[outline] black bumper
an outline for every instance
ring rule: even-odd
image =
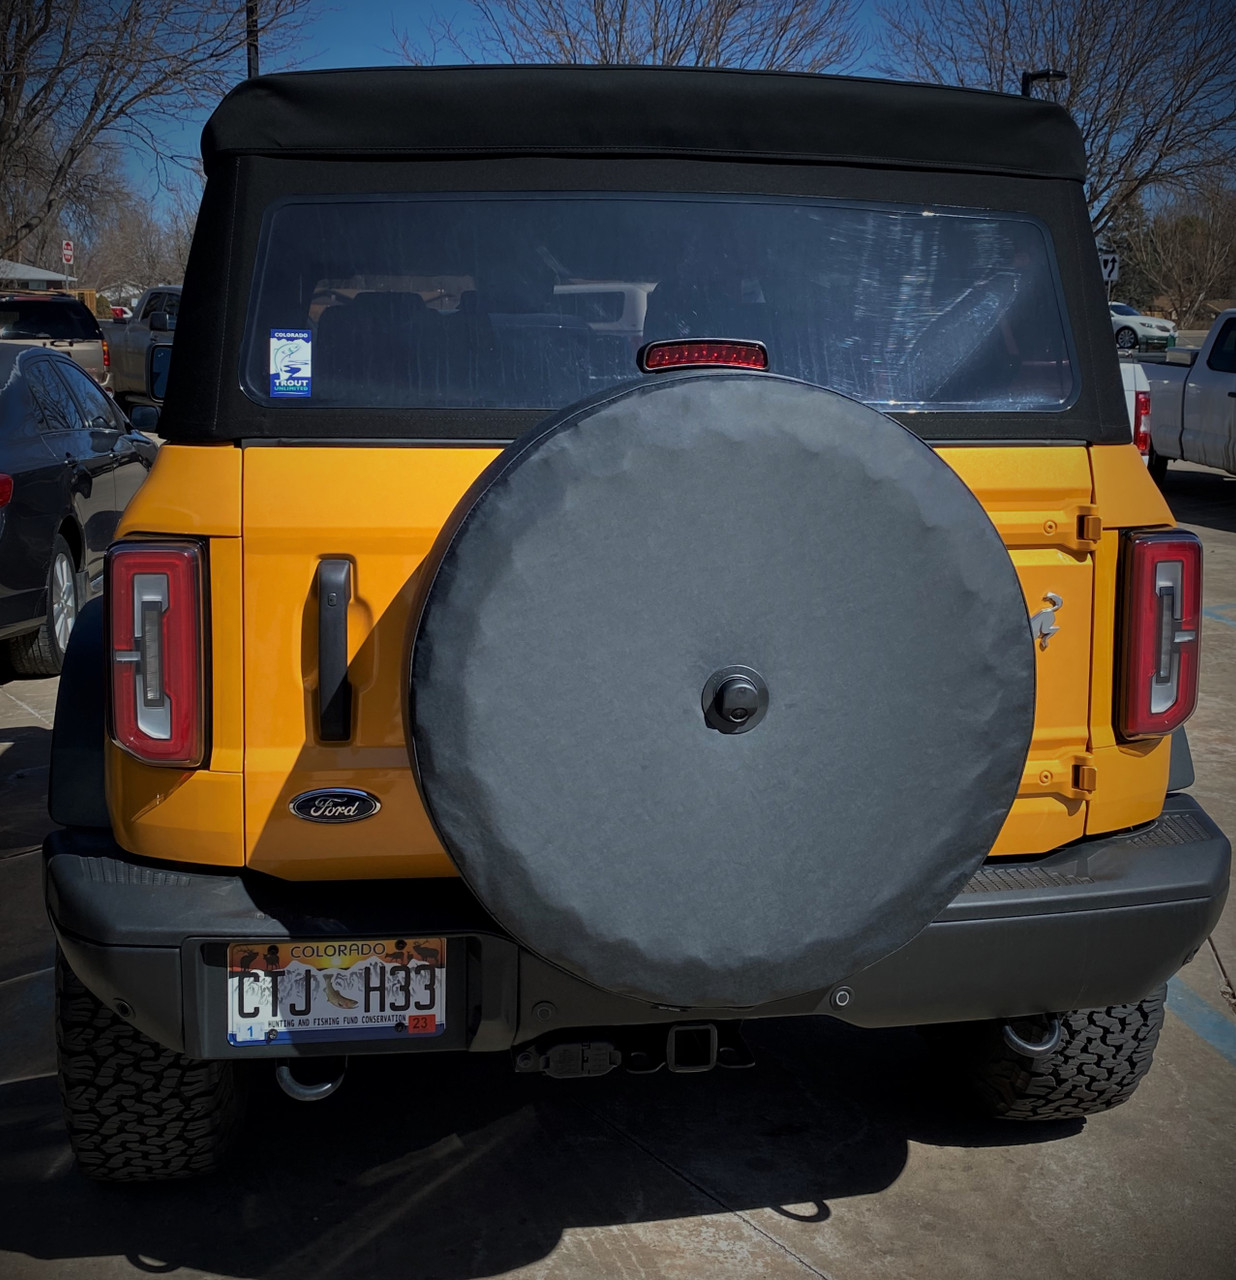
[[[685,1011],[662,1009],[596,989],[538,960],[505,935],[458,879],[292,883],[250,873],[199,871],[134,858],[98,829],[71,828],[52,833],[45,842],[47,903],[53,927],[74,970],[92,991],[154,1039],[196,1057],[285,1056],[287,1048],[227,1044],[225,958],[227,941],[382,937],[409,933],[447,937],[448,1023],[445,1036],[406,1043],[406,1050],[496,1050],[573,1027],[610,1027],[683,1021]],[[1190,959],[1222,913],[1230,870],[1230,843],[1191,797],[1169,794],[1162,817],[1140,829],[1081,842],[1038,859],[992,860],[948,907],[908,945],[832,989],[751,1009],[699,1011],[708,1020],[825,1013],[857,1025],[873,1027],[999,1018],[1104,1006],[1141,999]],[[390,1052],[388,1041],[348,1048],[348,1052]]]

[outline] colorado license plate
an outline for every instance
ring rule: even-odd
[[[445,1031],[445,940],[441,938],[394,938],[380,939],[231,943],[228,955],[228,1040],[232,1045],[309,1043],[436,1036]]]

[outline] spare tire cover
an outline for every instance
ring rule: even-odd
[[[771,375],[695,371],[612,391],[560,413],[500,454],[464,497],[422,566],[411,656],[410,751],[425,805],[458,870],[499,924],[539,956],[608,991],[676,1007],[745,1007],[831,986],[906,943],[943,909],[988,854],[1015,797],[1031,736],[1035,695],[1034,653],[1023,595],[1005,547],[978,501],[931,449],[887,416],[833,392]],[[758,672],[768,707],[749,732],[722,733],[707,723],[701,699],[711,676],[733,665]]]

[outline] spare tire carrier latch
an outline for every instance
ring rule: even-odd
[[[726,734],[734,734],[746,732],[755,727],[763,718],[767,710],[769,698],[768,687],[762,677],[752,668],[740,665],[719,668],[710,676],[703,689],[701,701],[706,723],[709,727]]]

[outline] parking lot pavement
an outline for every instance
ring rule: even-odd
[[[102,1280],[156,1273],[291,1280],[383,1276],[454,1280],[504,1275],[541,1279],[828,1277],[832,1280],[1066,1280],[1227,1280],[1236,1273],[1236,1059],[1224,1055],[1236,1022],[1222,995],[1219,959],[1236,957],[1236,907],[1229,906],[1214,941],[1177,979],[1154,1069],[1130,1104],[1090,1121],[1019,1127],[977,1120],[963,1107],[946,1063],[914,1031],[863,1032],[821,1019],[758,1024],[749,1034],[758,1060],[750,1070],[560,1082],[513,1076],[504,1060],[356,1059],[339,1094],[314,1106],[293,1103],[256,1076],[249,1129],[234,1167],[214,1180],[149,1188],[97,1188],[74,1174],[60,1122],[50,1047],[50,941],[38,895],[37,859],[28,852],[48,826],[42,807],[54,681],[0,686],[0,795],[5,816],[0,875],[0,1275],[16,1280],[85,1276]],[[1194,792],[1230,833],[1236,818],[1236,478],[1174,465],[1165,485],[1169,501],[1205,542],[1206,584],[1202,702],[1189,730],[1198,772]]]
[[[1192,792],[1224,831],[1236,838],[1236,477],[1190,464],[1171,464],[1165,483],[1165,493],[1179,521],[1202,537],[1204,586],[1201,696],[1197,711],[1187,726],[1197,777]],[[1215,994],[1236,977],[1236,898],[1233,894],[1208,946],[1178,979],[1223,1013],[1236,1028],[1236,995],[1229,1001]]]
[[[51,731],[57,680],[43,680],[0,684],[0,1007],[0,1082],[45,1072],[52,1048],[48,995],[53,951],[52,935],[42,912],[39,847],[50,822],[45,809]]]

